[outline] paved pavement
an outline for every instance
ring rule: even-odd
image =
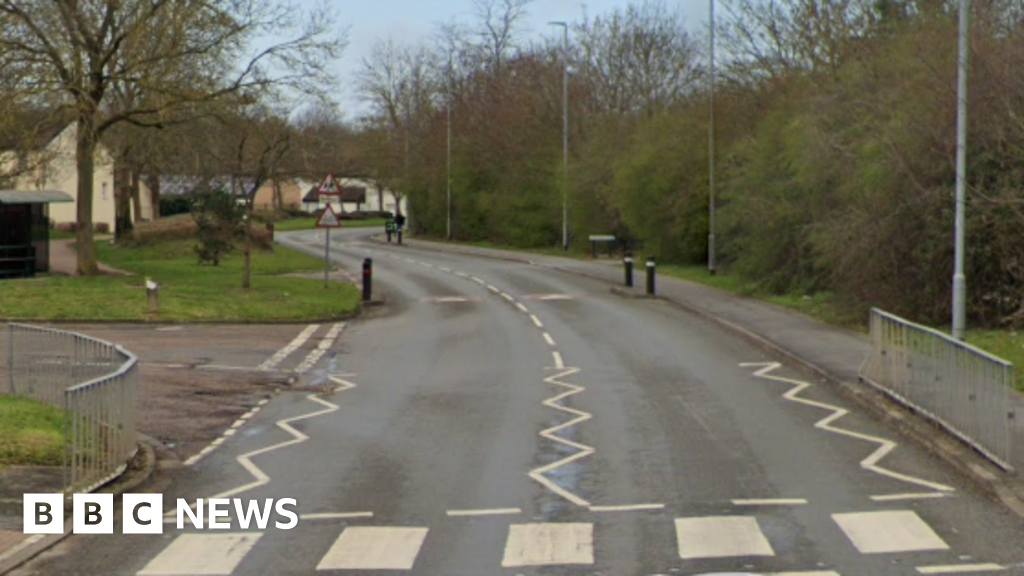
[[[1019,515],[1024,516],[1024,482],[1016,475],[1002,472],[956,442],[935,433],[934,429],[892,406],[879,395],[857,382],[857,371],[868,350],[868,339],[862,334],[825,324],[803,315],[762,302],[720,291],[713,288],[659,276],[658,289],[660,297],[728,328],[758,345],[784,355],[831,383],[849,398],[856,400],[901,431],[930,447],[950,464],[985,488]],[[618,287],[623,281],[619,262],[599,261],[581,261],[555,257],[527,255],[514,252],[447,245],[406,239],[410,250],[448,251],[532,263],[536,266],[563,271],[604,281],[623,296],[642,295]],[[11,518],[11,507],[0,508],[0,573],[4,572],[5,555],[9,558],[12,549],[23,545],[24,538],[9,526],[20,525],[20,517]],[[51,267],[55,273],[74,273],[74,254],[67,241],[54,243],[51,253]],[[1024,440],[1017,430],[1018,441]]]

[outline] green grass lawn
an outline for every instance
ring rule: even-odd
[[[96,243],[99,260],[111,266],[135,273],[130,276],[61,277],[48,276],[0,282],[0,317],[25,320],[206,321],[299,321],[343,316],[356,310],[360,293],[348,283],[333,283],[325,289],[322,277],[303,278],[290,276],[297,273],[315,273],[324,269],[322,260],[278,246],[272,251],[253,252],[250,290],[242,290],[242,256],[240,251],[232,252],[217,266],[199,264],[193,250],[194,240],[179,240],[135,248],[113,246],[104,242]],[[148,277],[159,284],[159,314],[147,313],[145,281]]]
[[[310,217],[293,217],[286,220],[275,222],[274,225],[276,231],[288,231],[307,230],[315,228],[316,218]],[[385,219],[369,219],[365,220],[341,220],[342,228],[357,228],[378,227],[383,232],[385,224]]]
[[[26,398],[14,397],[0,395],[0,468],[12,465],[59,465],[63,463],[63,415],[61,410]]]

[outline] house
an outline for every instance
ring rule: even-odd
[[[306,193],[302,199],[302,210],[311,213],[316,213],[323,209],[329,199],[332,206],[337,213],[365,212],[386,212],[397,213],[396,207],[400,206],[402,214],[408,214],[408,206],[407,199],[403,197],[396,203],[395,194],[372,180],[352,177],[337,178],[341,192],[340,196],[318,195],[319,182],[314,184],[306,183]]]
[[[28,151],[16,152],[9,146],[0,146],[0,170],[6,173],[19,172],[13,179],[13,188],[24,192],[37,191],[60,191],[71,197],[73,202],[55,204],[50,207],[48,219],[55,225],[77,222],[77,198],[78,178],[76,156],[77,125],[72,121],[51,120],[40,123],[35,129],[33,142],[29,143]],[[105,228],[112,232],[115,227],[116,214],[114,186],[121,181],[115,178],[115,165],[112,154],[100,143],[96,150],[93,179],[94,190],[92,212],[94,225],[98,229]],[[149,190],[144,188],[139,195],[140,203],[138,212],[143,220],[152,220],[154,211]],[[136,211],[132,205],[129,212],[134,220]]]
[[[258,211],[272,211],[277,209],[288,210],[301,210],[303,206],[303,189],[295,179],[287,178],[266,181],[260,186],[254,197],[254,209]],[[279,201],[274,201],[276,196]]]

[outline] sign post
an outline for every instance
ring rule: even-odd
[[[341,223],[329,202],[325,207],[321,215],[316,222],[316,227],[326,229],[325,254],[324,258],[325,260],[324,287],[327,288],[329,280],[328,280],[330,265],[330,232],[332,228],[341,228]]]

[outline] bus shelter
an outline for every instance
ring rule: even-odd
[[[53,190],[0,190],[0,278],[31,277],[37,273],[49,271],[49,227],[48,208],[50,203],[61,202],[74,202],[73,198],[64,192]]]

